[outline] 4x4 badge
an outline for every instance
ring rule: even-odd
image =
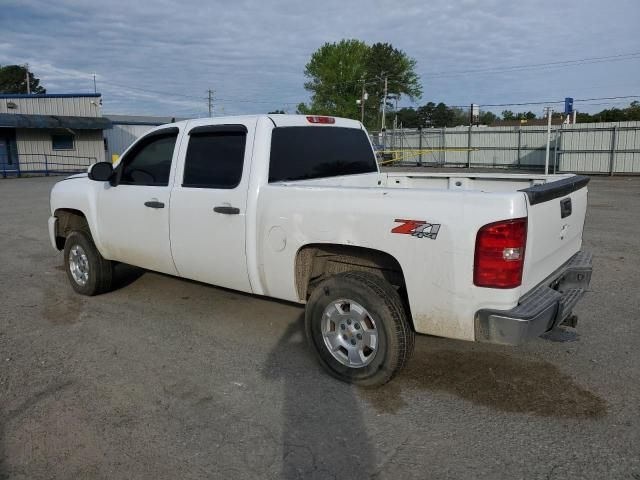
[[[416,220],[397,219],[393,220],[402,224],[392,229],[390,233],[409,234],[418,238],[425,238],[436,239],[441,225],[429,223],[421,220]]]

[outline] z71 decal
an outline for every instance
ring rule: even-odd
[[[440,224],[433,224],[420,220],[414,220],[397,219],[393,220],[402,224],[392,229],[390,233],[409,234],[418,238],[429,238],[435,240],[438,234],[440,228]]]

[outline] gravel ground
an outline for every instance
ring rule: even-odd
[[[56,178],[0,179],[0,478],[45,479],[346,478],[504,478],[508,479],[607,478],[640,479],[640,223],[640,178],[630,178],[594,178],[590,186],[590,206],[584,245],[595,254],[592,290],[576,308],[580,319],[576,334],[570,329],[518,348],[484,345],[419,336],[413,361],[399,377],[384,388],[372,391],[350,387],[324,375],[302,338],[302,307],[120,266],[117,291],[90,299],[73,294],[61,266],[62,256],[51,249],[47,235],[48,193]]]

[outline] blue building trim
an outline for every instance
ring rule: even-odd
[[[101,97],[101,93],[79,93],[75,94],[0,94],[0,99],[11,99],[34,98],[97,98]]]

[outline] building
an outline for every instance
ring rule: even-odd
[[[103,132],[111,127],[111,122],[102,116],[101,94],[0,94],[0,176],[19,175],[23,173],[60,173],[86,170],[87,166],[93,163],[105,160],[105,145]]]
[[[177,119],[173,117],[140,116],[120,115],[115,115],[109,114],[105,116],[112,123],[112,128],[104,131],[106,158],[113,160],[118,157],[137,139],[156,126],[174,122],[182,119]]]

